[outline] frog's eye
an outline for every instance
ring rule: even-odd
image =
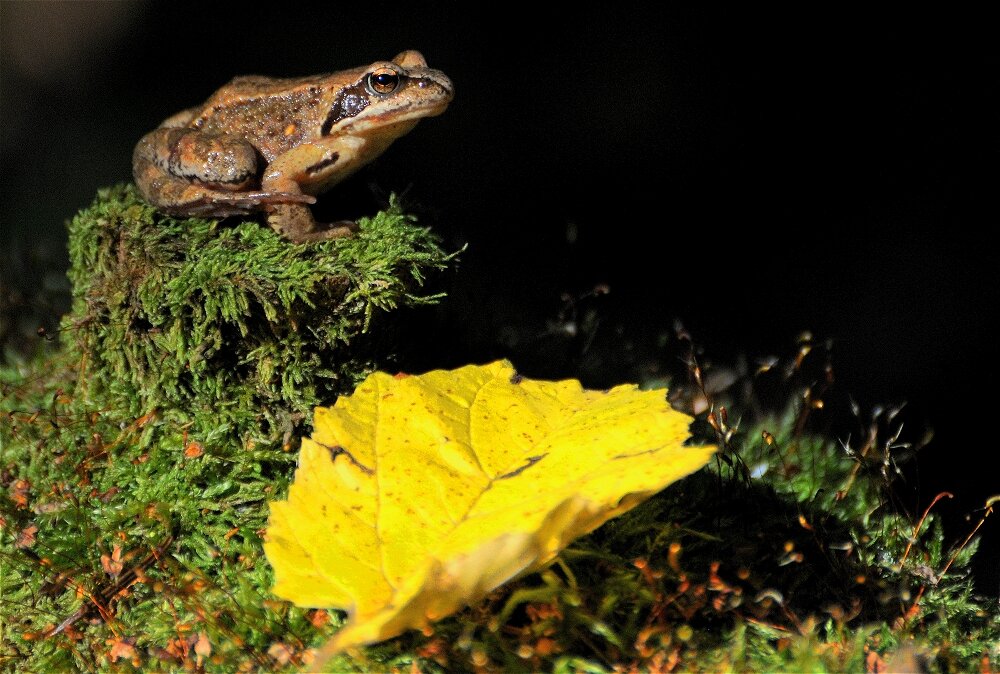
[[[388,94],[395,90],[399,84],[400,80],[399,75],[393,70],[389,68],[381,68],[368,75],[368,87],[373,93],[380,94]]]

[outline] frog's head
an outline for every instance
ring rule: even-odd
[[[338,134],[364,136],[370,140],[382,140],[387,143],[406,133],[422,118],[441,114],[453,98],[454,90],[451,81],[443,72],[428,67],[425,58],[417,51],[409,50],[400,53],[390,61],[379,61],[355,71],[358,76],[337,92],[321,130],[322,135]]]

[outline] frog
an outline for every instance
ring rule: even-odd
[[[406,50],[387,61],[315,76],[281,78],[253,75],[236,77],[213,93],[204,104],[178,112],[141,138],[133,151],[133,172],[137,188],[146,201],[170,216],[223,218],[265,212],[267,223],[277,234],[297,245],[352,235],[357,229],[356,222],[318,223],[309,208],[320,195],[381,155],[395,140],[408,133],[421,119],[442,114],[454,97],[454,86],[442,71],[430,68],[420,51]]]

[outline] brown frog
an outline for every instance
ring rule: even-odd
[[[282,79],[259,76],[237,77],[214,93],[203,105],[173,115],[139,141],[133,154],[133,171],[137,186],[147,201],[170,215],[223,217],[263,210],[272,229],[297,244],[350,234],[353,224],[324,227],[316,222],[307,205],[315,203],[316,197],[383,153],[393,141],[410,131],[421,118],[442,114],[453,97],[453,85],[443,72],[429,68],[421,53],[409,49],[391,60],[330,74]]]

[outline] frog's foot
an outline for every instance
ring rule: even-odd
[[[358,230],[358,224],[352,221],[341,221],[325,224],[316,222],[310,211],[306,206],[284,204],[268,206],[268,224],[281,236],[295,243],[306,243],[350,236]]]

